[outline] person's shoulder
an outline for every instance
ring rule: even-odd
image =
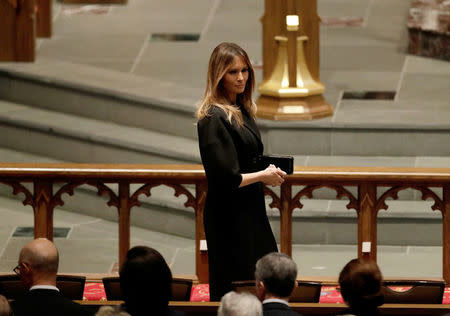
[[[285,304],[274,302],[269,302],[271,303],[267,303],[263,304],[263,312],[264,316],[275,316],[279,315],[296,316],[301,316],[301,314],[299,314],[293,310],[292,309],[292,308]]]
[[[223,109],[217,106],[213,105],[208,111],[207,115],[200,119],[198,122],[199,125],[208,124],[208,123],[221,121],[227,123],[228,119],[227,115]]]
[[[81,316],[89,316],[93,315],[90,311],[83,306],[65,297],[56,291],[55,293],[36,291],[30,291],[25,295],[12,302],[11,306],[16,316],[27,316],[36,310],[41,310],[44,305],[48,315],[55,315],[60,314],[68,316],[76,315]]]
[[[208,117],[225,118],[227,118],[227,114],[226,114],[225,110],[218,106],[214,105],[212,105],[209,110],[207,116]]]

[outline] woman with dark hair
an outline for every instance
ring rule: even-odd
[[[136,246],[129,250],[125,261],[122,265],[120,271],[120,286],[125,301],[124,308],[127,312],[133,316],[166,315],[182,315],[168,309],[168,303],[171,297],[172,275],[169,267],[160,253],[154,249],[144,246]]]
[[[267,253],[277,251],[277,246],[266,213],[263,184],[278,186],[282,184],[286,173],[272,165],[264,170],[259,170],[254,160],[263,153],[263,145],[255,120],[256,106],[252,99],[252,95],[255,83],[254,71],[247,54],[241,47],[232,43],[222,43],[215,48],[210,58],[207,77],[207,84],[205,94],[197,112],[199,145],[202,160],[208,183],[208,189],[204,212],[204,224],[208,250],[209,268],[210,300],[219,301],[223,295],[231,290],[231,281],[254,279],[255,262]]]
[[[367,316],[375,316],[379,315],[379,311],[378,307],[383,304],[384,298],[381,291],[382,281],[382,275],[375,261],[367,259],[353,259],[343,268],[339,276],[339,281],[341,294],[345,302],[349,305],[350,309],[345,312],[346,315]]]

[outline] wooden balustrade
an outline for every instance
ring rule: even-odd
[[[25,164],[0,163],[0,183],[13,187],[13,194],[23,193],[25,197],[23,203],[33,207],[34,213],[35,237],[45,237],[52,240],[53,224],[53,211],[56,206],[64,204],[62,197],[65,193],[73,195],[74,189],[82,185],[89,185],[95,187],[100,195],[108,195],[108,205],[117,207],[119,220],[119,263],[123,262],[130,245],[130,218],[131,208],[140,205],[138,198],[143,194],[149,196],[153,187],[163,185],[173,188],[176,196],[184,195],[188,198],[184,206],[194,208],[196,217],[196,273],[201,283],[208,281],[208,266],[207,253],[200,251],[200,241],[204,239],[203,220],[203,210],[207,185],[202,165],[132,165],[66,164]],[[377,214],[379,210],[388,208],[386,198],[397,199],[399,191],[409,188],[415,189],[422,193],[422,199],[432,199],[434,203],[432,209],[441,211],[443,224],[443,278],[450,284],[450,258],[448,252],[450,248],[450,216],[446,216],[450,208],[450,169],[420,168],[392,168],[296,167],[294,174],[289,176],[282,186],[280,197],[269,187],[265,187],[265,194],[272,198],[271,206],[280,210],[281,237],[280,235],[281,251],[288,254],[292,253],[292,213],[295,208],[302,208],[301,197],[311,198],[315,190],[325,187],[335,190],[339,199],[345,198],[349,200],[346,208],[355,210],[358,217],[358,256],[367,256],[376,260],[377,254]],[[362,242],[371,242],[370,253],[362,254]],[[130,184],[143,184],[134,192],[130,192]],[[118,194],[109,188],[110,184],[118,184]],[[357,187],[359,192],[356,196],[346,188]],[[33,183],[33,192],[27,189],[22,183]],[[185,185],[195,185],[195,195],[187,189]],[[301,190],[292,196],[293,186],[302,186]],[[442,198],[431,189],[438,188],[442,189]],[[378,197],[376,188],[384,188],[386,191]],[[62,185],[57,192],[52,191],[54,184]]]

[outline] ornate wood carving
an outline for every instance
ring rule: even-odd
[[[374,205],[374,202],[369,193],[365,192],[364,196],[361,200],[361,204],[368,205],[371,209]]]
[[[34,192],[35,205],[37,205],[41,203],[46,203],[44,204],[50,205],[50,201],[52,200],[52,192],[44,189],[36,190],[36,182],[35,185],[35,194]],[[51,189],[52,185],[50,182],[50,187]]]
[[[107,186],[103,183],[98,181],[88,181],[86,184],[96,187],[98,189],[98,193],[96,193],[100,196],[105,195],[109,196],[110,199],[107,203],[108,206],[114,206],[119,209],[119,199],[117,195]]]
[[[141,206],[141,202],[138,199],[140,194],[144,194],[148,197],[152,196],[150,192],[152,188],[157,186],[164,185],[173,188],[175,191],[174,195],[177,197],[184,194],[187,198],[187,200],[184,204],[185,207],[191,207],[196,209],[196,198],[191,194],[192,193],[180,184],[172,183],[149,183],[142,186],[137,190],[133,194],[130,199],[130,207],[137,206]]]
[[[33,181],[34,191],[34,202],[33,206],[34,216],[34,237],[38,238],[42,237],[51,240],[53,239],[53,208],[50,203],[52,199],[53,193],[53,183],[46,179],[42,181]]]
[[[281,211],[281,206],[280,197],[277,196],[275,192],[266,186],[264,186],[264,195],[270,196],[272,198],[272,202],[268,205],[272,208],[275,208]]]
[[[19,195],[17,194],[22,193],[26,196],[25,197],[23,201],[23,205],[27,205],[34,206],[34,200],[33,195],[28,189],[18,182],[16,181],[0,181],[0,183],[10,186],[13,188],[13,194],[15,195]]]
[[[313,197],[313,191],[324,187],[332,189],[336,191],[338,200],[348,196],[349,202],[346,206],[348,210],[352,208],[359,212],[359,204],[358,199],[355,198],[354,195],[342,186],[338,185],[326,184],[321,184],[319,185],[313,185],[307,186],[297,193],[292,200],[291,206],[291,210],[298,208],[303,208],[303,204],[299,200],[304,196],[311,198]]]
[[[376,184],[368,182],[363,182],[358,187],[358,195],[360,203],[358,214],[358,258],[367,257],[376,261],[377,253],[377,215],[374,207],[376,203]],[[363,242],[370,242],[370,252],[363,252],[362,249]]]
[[[410,188],[420,191],[422,194],[422,200],[426,200],[431,197],[435,203],[431,206],[432,210],[440,210],[442,214],[444,211],[444,203],[433,191],[426,187],[418,186],[409,185],[405,186],[396,186],[391,188],[384,193],[378,200],[375,209],[376,213],[377,212],[382,209],[387,210],[389,206],[385,203],[387,198],[391,197],[394,201],[398,199],[398,193],[403,190]]]
[[[195,211],[196,205],[196,198],[191,194],[189,190],[188,190],[183,186],[179,184],[167,183],[163,185],[165,185],[170,187],[174,189],[175,191],[175,196],[178,197],[181,195],[185,195],[187,197],[187,201],[184,204],[185,207],[192,207]]]
[[[70,196],[73,196],[75,189],[80,186],[86,184],[94,187],[98,190],[97,194],[100,196],[105,195],[109,196],[110,199],[107,203],[108,206],[112,206],[119,207],[119,200],[117,195],[107,186],[104,183],[92,181],[79,181],[75,182],[70,182],[61,187],[54,195],[51,201],[51,206],[54,207],[59,206],[63,206],[64,202],[62,199],[62,195],[66,193]]]
[[[134,192],[130,198],[130,208],[134,206],[141,206],[141,202],[138,199],[141,194],[143,194],[149,197],[151,196],[151,192],[150,192],[152,188],[157,186],[162,185],[159,183],[150,183],[142,186]]]
[[[63,206],[64,205],[64,201],[62,199],[62,195],[65,193],[69,195],[69,196],[73,196],[74,192],[74,189],[86,183],[87,182],[70,182],[61,187],[54,195],[50,204],[53,207],[59,206]]]

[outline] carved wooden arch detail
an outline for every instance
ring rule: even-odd
[[[346,205],[347,209],[354,209],[359,212],[359,204],[358,199],[354,197],[354,195],[342,186],[336,185],[320,184],[322,185],[313,185],[307,186],[297,193],[294,197],[291,202],[290,209],[292,210],[296,208],[303,208],[303,204],[299,200],[304,196],[305,196],[311,199],[313,196],[313,191],[324,187],[332,189],[336,191],[338,200],[344,197],[348,197],[349,203]]]
[[[403,190],[410,188],[420,191],[422,194],[422,200],[426,201],[428,198],[432,198],[434,200],[434,204],[431,206],[432,210],[440,210],[443,215],[444,213],[444,204],[442,200],[433,191],[426,187],[410,185],[404,186],[397,186],[393,187],[388,190],[378,199],[376,204],[375,211],[377,212],[382,209],[387,210],[388,206],[386,203],[386,199],[390,197],[394,200],[398,200],[398,193]]]
[[[72,197],[74,193],[74,189],[82,185],[86,184],[95,187],[98,191],[97,193],[99,196],[106,195],[109,197],[109,201],[107,203],[108,206],[112,206],[119,207],[119,200],[116,194],[107,186],[103,183],[96,181],[81,181],[77,182],[72,182],[68,183],[63,186],[54,194],[50,204],[53,207],[60,206],[64,205],[64,201],[62,199],[62,195],[65,193]]]
[[[22,193],[26,196],[25,197],[23,201],[23,205],[29,205],[33,207],[34,207],[34,198],[32,193],[24,186],[20,183],[16,181],[0,181],[0,183],[10,186],[13,188],[13,194],[15,195],[19,195],[17,194]]]
[[[272,208],[275,208],[281,211],[281,201],[280,199],[274,191],[266,186],[264,186],[264,195],[270,196],[272,198],[272,202],[268,205]]]
[[[130,208],[134,206],[141,206],[141,202],[138,199],[141,194],[143,194],[150,198],[151,194],[151,189],[158,186],[163,185],[167,186],[175,190],[174,196],[179,197],[180,195],[184,195],[187,197],[187,201],[184,204],[185,207],[191,207],[196,211],[197,202],[196,197],[194,197],[190,191],[183,186],[179,184],[169,183],[150,183],[142,186],[133,193],[130,199]]]

